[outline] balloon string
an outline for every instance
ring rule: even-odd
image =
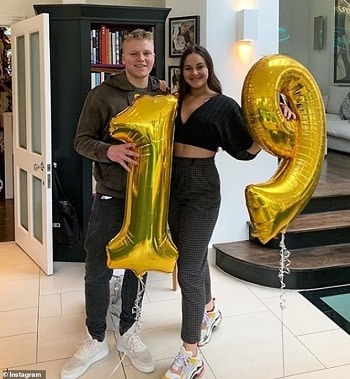
[[[142,328],[141,313],[141,306],[144,290],[145,292],[145,284],[142,279],[142,277],[140,277],[138,283],[137,295],[136,297],[133,308],[132,309],[132,313],[135,314],[135,326],[138,334],[139,333],[140,333]],[[109,379],[116,372],[121,365],[124,358],[126,354],[124,352],[120,360],[115,367],[108,377]]]
[[[280,263],[278,276],[280,283],[281,292],[280,297],[281,320],[282,352],[282,360],[283,374],[283,378],[285,378],[285,351],[284,330],[284,326],[283,311],[286,307],[285,291],[284,290],[286,286],[284,279],[284,275],[289,275],[290,271],[289,267],[291,263],[290,258],[291,252],[286,248],[285,241],[285,232],[281,232],[281,240],[279,244],[280,248]]]

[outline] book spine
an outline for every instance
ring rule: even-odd
[[[100,34],[101,34],[99,29],[97,29],[96,32],[96,62],[97,64],[101,63],[101,49]]]
[[[119,31],[116,31],[115,40],[115,62],[116,64],[120,64],[120,35]]]
[[[96,64],[96,30],[94,29],[92,30],[91,31],[90,39],[91,49],[91,62],[92,64]]]
[[[112,64],[116,64],[116,33],[115,31],[111,33],[111,62]]]
[[[105,25],[101,25],[101,64],[107,64],[107,29]]]

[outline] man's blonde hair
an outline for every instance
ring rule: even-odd
[[[145,40],[153,42],[154,41],[154,37],[152,32],[144,30],[144,29],[139,28],[132,31],[126,35],[123,41],[122,46],[123,47],[125,42],[128,42],[132,40]]]

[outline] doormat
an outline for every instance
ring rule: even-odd
[[[345,286],[333,287],[329,288],[314,290],[302,291],[298,292],[308,300],[328,317],[332,320],[340,327],[350,335],[350,284]]]

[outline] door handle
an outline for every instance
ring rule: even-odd
[[[44,163],[42,161],[39,166],[36,162],[34,165],[34,171],[36,171],[40,169],[42,171],[44,171],[45,167]]]

